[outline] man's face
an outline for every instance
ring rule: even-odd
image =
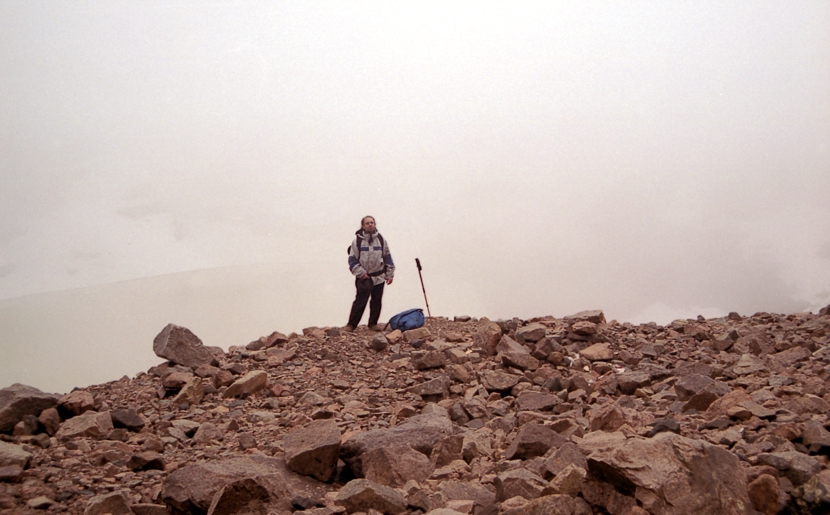
[[[375,232],[376,227],[375,226],[375,220],[371,218],[367,218],[363,223],[363,227],[364,231],[368,233],[372,233]]]

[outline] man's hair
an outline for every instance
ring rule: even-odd
[[[371,218],[374,222],[375,220],[375,219],[373,216],[369,215],[366,216],[365,216],[361,219],[360,228],[361,229],[363,229],[363,225],[366,220],[366,219]]]

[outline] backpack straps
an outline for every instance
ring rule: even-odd
[[[376,234],[381,246],[381,259],[383,260],[383,255],[385,248],[385,244],[383,236],[378,232]],[[362,238],[356,234],[357,254],[356,258],[359,262],[360,258],[361,248],[361,244]],[[384,261],[384,266],[382,270],[367,274],[371,277],[373,277],[385,274],[387,270],[387,266]],[[351,255],[351,244],[347,249],[347,254]]]

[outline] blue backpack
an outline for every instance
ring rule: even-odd
[[[405,331],[417,328],[423,326],[425,321],[422,308],[413,308],[397,314],[390,319],[387,325],[389,325],[393,330],[398,329]]]

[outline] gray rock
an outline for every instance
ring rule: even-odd
[[[381,334],[376,334],[372,339],[368,347],[378,352],[385,350],[388,346],[388,341],[385,335]]]
[[[36,388],[17,383],[0,390],[0,432],[11,432],[16,424],[22,420],[25,415],[39,416],[42,411],[56,406],[60,395],[45,393]]]
[[[210,364],[213,358],[213,353],[203,345],[202,341],[188,329],[173,324],[169,324],[154,338],[153,349],[156,355],[177,364],[193,368],[203,365]]]

